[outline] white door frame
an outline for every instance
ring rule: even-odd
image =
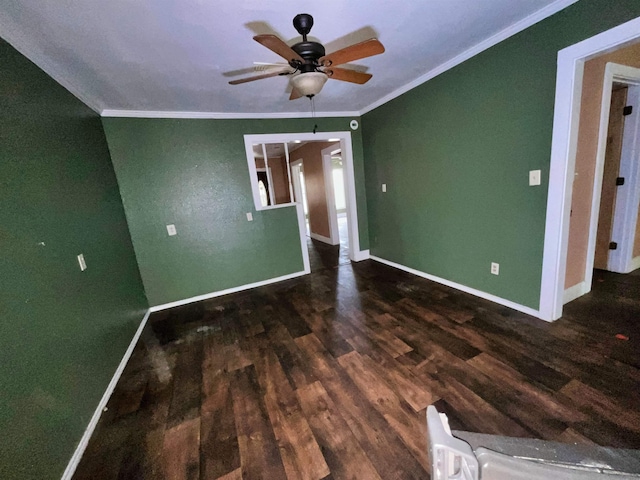
[[[328,141],[334,139],[339,139],[343,159],[345,182],[345,189],[347,204],[347,215],[349,234],[349,258],[353,261],[361,261],[369,258],[369,252],[360,248],[355,180],[351,131],[339,131],[337,132],[300,133],[244,135],[245,147],[247,158],[253,158],[253,143],[287,143],[297,140],[306,141]],[[310,272],[306,238],[304,213],[302,204],[283,204],[281,208],[292,206],[297,207],[302,254],[306,273]],[[255,189],[252,182],[252,189],[254,189],[254,202],[255,200]],[[251,162],[249,168],[251,172]]]
[[[562,50],[558,53],[558,62],[549,182],[539,314],[542,319],[549,321],[557,320],[562,314],[567,255],[573,176],[574,177],[583,75],[585,61],[598,55],[614,50],[620,46],[640,37],[640,17]]]
[[[335,201],[335,193],[333,181],[331,156],[332,158],[332,152],[340,149],[340,144],[336,143],[326,148],[321,150],[323,175],[324,177],[326,201],[329,227],[330,234],[329,239],[331,245],[340,245],[339,231]]]
[[[298,203],[302,206],[304,230],[307,237],[310,233],[307,229],[306,214],[304,210],[305,199],[304,197],[306,196],[303,192],[299,175],[300,168],[304,169],[303,168],[303,162],[302,158],[297,160],[290,163],[292,179],[293,188],[295,195],[296,203]]]
[[[640,146],[640,69],[625,66],[627,77],[620,80],[628,85],[627,104],[632,106],[632,113],[625,117],[619,176],[625,178],[625,184],[616,188],[616,207],[614,213],[612,233],[612,239],[618,243],[618,249],[609,251],[608,270],[620,273],[628,273],[639,267],[634,265],[633,252],[640,197],[640,160],[638,155]],[[640,257],[635,261],[635,265],[640,261]]]
[[[292,177],[292,182],[294,194],[294,198],[296,199],[296,202],[303,203],[302,192],[299,175],[298,168],[303,165],[302,158],[294,161],[290,162],[291,173]],[[295,176],[294,171],[298,174]]]

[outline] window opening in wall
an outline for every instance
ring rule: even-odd
[[[253,146],[253,152],[256,176],[253,180],[258,190],[260,201],[260,206],[266,208],[275,206],[292,204],[294,202],[292,192],[290,177],[289,152],[290,143],[255,143]]]

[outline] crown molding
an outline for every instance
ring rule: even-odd
[[[577,2],[579,0],[559,0],[550,4],[477,44],[448,61],[436,67],[425,74],[397,89],[391,93],[374,102],[361,110],[359,115],[363,115],[411,90],[433,78],[449,70],[480,53],[535,24],[544,19],[560,11]]]
[[[313,118],[311,112],[283,112],[261,113],[238,113],[216,112],[194,112],[172,111],[121,110],[107,109],[101,111],[101,117],[138,118],[154,118],[177,119],[277,119],[300,118]],[[315,117],[360,117],[359,111],[348,111],[346,112],[316,112]]]
[[[95,97],[74,83],[62,70],[59,66],[49,60],[46,55],[29,41],[27,36],[16,26],[14,22],[5,15],[0,15],[0,37],[4,39],[20,53],[32,62],[54,80],[82,102],[94,111],[99,114],[103,107],[101,102]]]

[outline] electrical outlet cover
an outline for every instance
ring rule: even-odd
[[[176,228],[174,224],[171,224],[166,226],[168,235],[171,236],[173,236],[177,234]]]
[[[491,274],[495,275],[499,275],[499,264],[494,262],[492,262],[491,265]]]

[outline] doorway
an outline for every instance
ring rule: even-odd
[[[623,48],[594,58],[585,63],[580,119],[578,132],[567,251],[567,264],[563,302],[567,303],[591,291],[593,280],[594,269],[623,273],[631,272],[632,255],[638,209],[637,182],[638,161],[635,147],[639,134],[638,121],[640,70],[629,66],[608,62],[612,58],[623,59],[626,54],[640,53],[640,45]]]
[[[640,106],[640,85],[640,70],[627,72],[636,76],[635,80],[614,81],[611,94],[610,112],[604,163],[603,180],[598,223],[594,264],[595,268],[623,274],[627,274],[640,267],[640,237],[637,233],[638,223],[638,174],[640,163],[636,146],[639,142],[638,119],[637,113]]]
[[[333,268],[350,262],[349,249],[349,219],[347,213],[347,200],[342,149],[340,142],[311,141],[313,142],[301,142],[291,151],[291,157],[296,160],[291,161],[292,183],[295,201],[302,204],[305,224],[311,272],[325,268]]]
[[[334,255],[335,259],[332,266],[349,263],[349,254],[348,219],[346,213],[346,197],[344,183],[344,166],[342,156],[342,151],[339,143],[327,147],[322,150],[322,158],[326,190],[326,194],[330,224],[330,236],[331,244],[337,247],[334,251]]]
[[[552,144],[543,259],[539,318],[549,321],[555,320],[561,317],[566,298],[565,291],[570,222],[574,213],[572,209],[572,197],[575,174],[578,132],[585,64],[589,60],[624,46],[631,46],[640,40],[640,19],[635,19],[566,48],[558,53]],[[611,90],[604,88],[603,95]],[[608,108],[609,102],[601,102]],[[585,287],[590,282],[584,282]]]
[[[357,204],[351,131],[334,132],[270,134],[245,135],[244,139],[254,204],[257,211],[292,207],[296,207],[304,269],[305,274],[311,271],[308,246],[308,235],[312,238],[325,240],[328,247],[339,245],[340,238],[344,239],[346,248],[343,257],[348,260],[357,262],[368,258],[368,250],[360,250]],[[344,190],[345,211],[342,222],[345,233],[342,237],[338,233],[332,238],[330,227],[324,230],[316,228],[317,215],[313,215],[318,196],[312,192],[317,186],[311,179],[313,166],[307,166],[303,160],[301,168],[297,166],[302,156],[304,144],[323,145],[320,150],[332,147],[332,151],[339,150]],[[288,200],[276,201],[274,205],[263,205],[260,196],[260,192],[256,169],[261,167],[256,160],[256,148],[263,151],[266,165],[270,156],[268,147],[279,143],[284,149],[284,164],[288,172],[285,177],[292,194]],[[324,199],[320,203],[324,204],[325,216],[331,205],[335,206],[335,200],[327,201],[326,189],[322,186],[321,193]],[[325,178],[325,170],[322,166],[323,160],[319,151],[321,178]],[[301,178],[304,182],[304,196],[302,185],[298,183]],[[307,232],[307,218],[310,226]],[[286,193],[286,188],[281,188],[282,191]]]
[[[344,165],[342,159],[342,154],[341,150],[335,150],[330,152],[330,161],[331,181],[333,192],[332,199],[335,207],[334,211],[336,218],[340,249],[340,259],[346,258],[348,262],[348,234],[346,208],[346,196],[344,182]],[[340,264],[348,263],[341,259]]]

